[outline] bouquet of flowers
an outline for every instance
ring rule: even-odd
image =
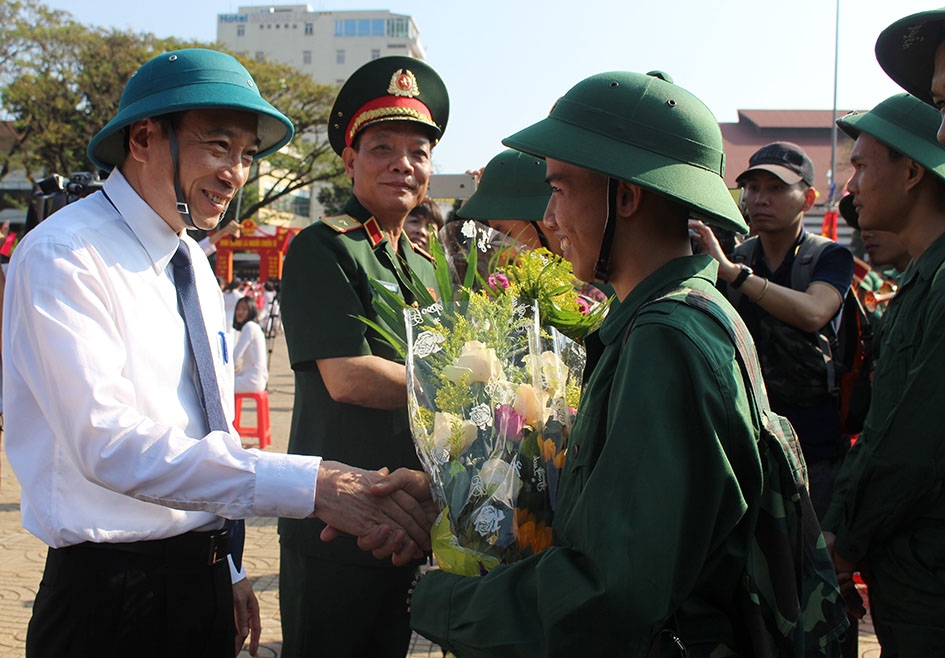
[[[604,319],[606,301],[585,313],[568,264],[545,250],[512,252],[503,236],[476,222],[447,225],[455,234],[444,234],[445,249],[435,240],[431,248],[438,263],[439,301],[421,290],[413,291],[420,304],[406,308],[382,286],[375,286],[378,313],[389,317],[401,310],[405,335],[388,335],[389,342],[406,351],[409,414],[414,442],[441,510],[433,529],[433,551],[441,569],[472,576],[543,550],[553,542],[551,529],[559,471],[563,466],[571,424],[578,403],[584,354],[576,339],[594,329]],[[463,285],[453,284],[458,273],[462,275]]]

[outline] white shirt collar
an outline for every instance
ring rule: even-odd
[[[147,204],[131,186],[116,166],[103,185],[105,193],[149,255],[156,273],[160,273],[164,271],[178,248],[181,236],[174,232],[164,219]]]

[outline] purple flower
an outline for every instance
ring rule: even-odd
[[[494,292],[498,292],[497,287],[501,287],[503,289],[507,289],[511,286],[506,275],[500,272],[499,272],[488,275],[487,284]]]
[[[522,429],[525,423],[525,417],[516,411],[512,405],[502,404],[496,410],[495,417],[496,431],[506,440],[516,442],[521,440],[521,435]]]

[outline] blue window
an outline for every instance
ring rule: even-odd
[[[370,36],[371,24],[370,20],[364,19],[359,19],[357,22],[357,32],[358,36]]]
[[[356,36],[357,32],[357,21],[350,19],[346,19],[344,22],[344,37],[351,37]]]
[[[371,20],[372,26],[371,32],[372,36],[385,36],[386,32],[386,21],[383,19],[375,19]]]
[[[340,20],[336,20],[334,30],[334,36],[337,37],[343,36],[343,27],[344,21]]]

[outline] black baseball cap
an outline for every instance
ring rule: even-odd
[[[802,181],[813,187],[815,175],[813,163],[800,146],[790,142],[775,142],[766,145],[752,155],[749,161],[749,168],[744,171],[737,177],[736,182],[740,183],[749,174],[755,171],[766,171],[776,176],[788,185],[792,185]]]

